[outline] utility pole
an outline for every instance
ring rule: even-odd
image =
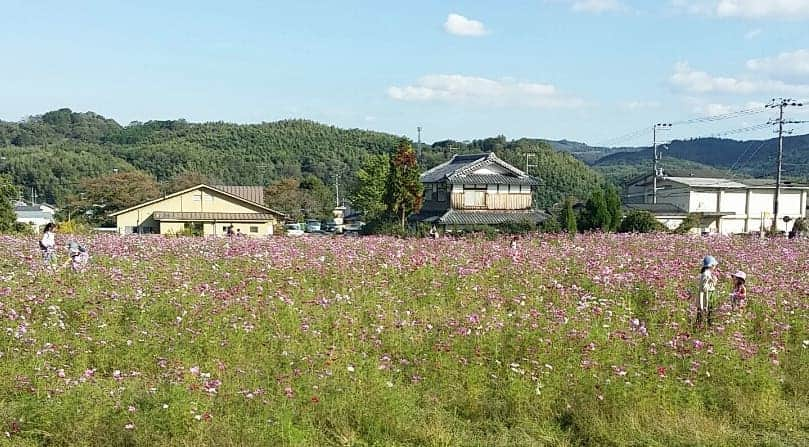
[[[537,156],[535,153],[525,153],[526,161],[525,167],[525,171],[524,171],[527,175],[531,175],[529,173],[529,168],[533,167],[537,167],[537,164],[529,164],[529,161],[530,157],[534,157],[535,160]]]
[[[658,192],[657,181],[658,177],[662,175],[662,171],[658,165],[661,157],[658,151],[658,147],[659,143],[657,139],[657,134],[658,130],[662,131],[671,129],[672,125],[671,123],[656,123],[653,127],[653,204],[657,204],[657,190]]]
[[[784,109],[787,107],[802,107],[803,104],[792,99],[782,98],[778,99],[773,99],[771,103],[765,106],[768,108],[779,108],[779,117],[777,121],[770,123],[778,125],[778,137],[779,141],[778,146],[776,185],[773,208],[773,217],[772,226],[774,232],[777,228],[777,222],[779,210],[779,204],[782,176],[783,144],[784,124],[788,124],[797,123],[797,121],[785,121],[784,116]],[[791,131],[786,131],[786,133],[791,133]]]
[[[336,206],[339,207],[340,205],[339,186],[339,181],[340,175],[338,172],[335,176],[335,180],[336,198]]]
[[[421,126],[419,126],[415,128],[418,131],[419,135],[418,149],[417,150],[418,154],[417,158],[421,158],[422,153],[421,148]]]

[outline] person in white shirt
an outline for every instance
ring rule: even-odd
[[[702,263],[701,272],[699,278],[699,287],[696,304],[697,310],[696,325],[700,326],[704,315],[707,321],[707,326],[710,327],[712,323],[712,319],[713,297],[718,280],[714,273],[715,268],[719,264],[713,256],[705,256]]]
[[[39,243],[41,249],[43,254],[43,260],[46,265],[50,265],[54,260],[56,242],[55,244],[55,234],[56,226],[53,222],[46,224],[43,233],[43,235]]]

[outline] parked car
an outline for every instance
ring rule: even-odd
[[[334,219],[329,219],[323,226],[323,230],[327,232],[335,232],[337,228],[337,225]]]
[[[302,227],[302,224],[296,223],[289,223],[284,226],[287,236],[301,236],[305,233]]]
[[[347,232],[358,232],[365,226],[365,222],[360,221],[356,221],[349,224],[345,225],[344,230]]]
[[[317,233],[321,231],[321,222],[318,220],[312,219],[310,219],[306,221],[305,232],[308,233]]]

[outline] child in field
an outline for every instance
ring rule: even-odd
[[[746,279],[746,273],[740,270],[733,274],[731,277],[733,284],[733,290],[730,296],[732,306],[735,310],[739,306],[743,305],[746,298],[746,289],[745,285]]]
[[[69,258],[63,267],[65,267],[69,264],[74,272],[82,271],[86,266],[89,260],[89,255],[85,247],[74,241],[70,241],[68,245],[68,250]]]
[[[696,325],[700,326],[704,316],[707,321],[707,326],[710,327],[712,323],[712,318],[713,296],[717,283],[717,278],[714,273],[718,263],[713,256],[705,256],[702,263],[701,272],[699,278],[699,287],[696,304],[697,310]]]
[[[43,231],[43,235],[39,243],[40,248],[43,256],[43,260],[46,265],[50,265],[54,261],[55,245],[55,231],[56,227],[54,223],[51,222],[46,224]]]

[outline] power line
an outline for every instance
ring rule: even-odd
[[[750,108],[714,115],[694,118],[690,119],[671,122],[672,126],[699,124],[719,121],[753,115],[765,112],[768,108],[764,107],[757,107],[755,108]],[[647,126],[625,134],[599,142],[596,146],[603,147],[610,146],[614,146],[618,143],[635,139],[645,134],[651,129]]]
[[[708,116],[673,122],[672,125],[684,125],[718,121],[735,118],[758,114],[766,111],[766,107],[762,107],[758,108],[750,108],[727,113]]]
[[[747,152],[752,146],[750,146],[744,150],[733,164],[727,171],[728,175],[732,175],[736,167],[741,165],[739,163],[744,156]],[[748,161],[752,160],[757,154],[770,140],[764,140],[751,154],[747,160]]]

